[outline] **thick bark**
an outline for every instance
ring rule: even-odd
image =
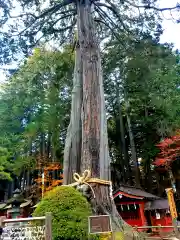
[[[78,8],[78,19],[80,19],[79,39],[81,55],[83,64],[83,101],[81,114],[82,118],[82,140],[81,173],[86,169],[90,169],[93,177],[100,177],[101,179],[110,180],[110,161],[108,148],[107,127],[105,108],[104,92],[103,88],[102,73],[100,55],[99,47],[96,40],[95,35],[91,13],[90,0],[85,4],[81,4]]]
[[[64,184],[67,184],[72,183],[73,179],[73,174],[74,172],[78,172],[80,171],[81,151],[81,138],[82,140],[81,131],[81,117],[82,95],[82,65],[80,51],[79,44],[77,44],[76,47],[75,63],[75,67],[73,81],[72,101],[71,108],[71,117],[69,126],[67,132],[65,147],[64,154]]]
[[[110,180],[110,162],[108,146],[107,127],[104,95],[101,64],[100,51],[95,35],[93,27],[94,26],[91,14],[91,1],[87,0],[82,2],[77,0],[78,37],[80,48],[76,50],[76,64],[73,85],[74,83],[74,93],[72,96],[72,102],[71,119],[67,134],[64,157],[64,183],[67,184],[73,181],[72,177],[74,170],[81,174],[87,169],[91,170],[92,177],[98,178],[106,180]],[[110,214],[112,218],[113,228],[114,230],[118,230],[122,229],[123,221],[119,215],[113,200],[111,198],[109,185],[105,185],[93,182],[92,187],[95,194],[95,198],[91,198],[92,207],[94,214]],[[79,150],[79,146],[81,146],[81,160],[80,157]],[[82,136],[79,135],[81,128],[82,130]],[[81,83],[83,84],[81,89]]]
[[[81,168],[81,173],[87,169],[91,170],[92,177],[98,178],[106,180],[110,180],[110,160],[108,147],[107,126],[105,107],[104,91],[103,86],[101,62],[100,53],[100,49],[98,45],[93,27],[93,21],[91,15],[91,9],[90,2],[84,4],[80,4],[77,9],[78,15],[78,19],[80,20],[78,36],[80,46],[81,58],[83,65],[83,99],[81,112],[82,122],[82,145]],[[114,202],[110,196],[110,187],[106,185],[97,184],[91,184],[95,194],[95,198],[92,198],[91,203],[94,214],[110,214],[112,217],[114,230],[122,229],[122,220],[117,211]]]

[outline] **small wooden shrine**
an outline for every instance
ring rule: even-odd
[[[157,196],[151,194],[140,189],[133,187],[126,186],[122,186],[113,194],[115,203],[118,211],[121,216],[129,225],[134,226],[151,226],[160,224],[164,226],[171,224],[171,219],[170,215],[168,211],[169,207],[168,203],[166,199],[161,199]],[[165,214],[168,217],[164,218]]]
[[[172,218],[170,214],[169,208],[169,204],[167,199],[157,199],[155,200],[146,202],[145,205],[145,213],[146,217],[153,227],[154,226],[159,226],[157,225],[166,226],[172,226]],[[167,231],[166,232],[174,230],[171,228],[164,228],[163,231]]]

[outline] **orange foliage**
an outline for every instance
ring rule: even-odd
[[[40,170],[41,173],[44,173],[44,180],[41,175],[36,179],[35,180],[39,187],[44,193],[51,190],[55,187],[62,184],[63,182],[63,175],[61,172],[58,178],[60,179],[52,179],[52,176],[48,173],[51,172],[59,170],[62,170],[62,166],[58,163],[47,162],[43,164],[38,164],[37,170]],[[41,183],[44,182],[44,184]]]
[[[50,186],[46,187],[46,192],[51,190],[55,187],[61,185],[63,182],[63,180],[54,180],[52,181]]]
[[[171,137],[172,138],[167,138],[160,142],[157,146],[160,150],[160,152],[154,162],[154,165],[159,166],[167,166],[171,165],[171,164],[176,158],[176,157],[180,155],[180,130],[178,130],[176,135]]]

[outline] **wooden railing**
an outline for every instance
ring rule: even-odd
[[[151,229],[153,231],[150,233],[146,233],[148,232],[144,231],[144,233],[146,237],[146,239],[171,239],[168,237],[174,237],[172,236],[178,237],[176,236],[180,235],[180,226],[174,226],[172,225],[168,226],[164,226],[158,225],[156,226],[137,226],[133,227],[134,229],[134,230],[138,231],[142,230],[147,230]],[[168,229],[166,228],[172,229],[172,231],[163,231],[164,229]]]

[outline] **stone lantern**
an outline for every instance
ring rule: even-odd
[[[20,214],[20,205],[24,202],[24,198],[22,197],[21,192],[19,189],[16,189],[13,193],[13,197],[8,201],[9,205],[10,203],[12,207],[8,212],[11,214],[12,218],[17,218]]]

